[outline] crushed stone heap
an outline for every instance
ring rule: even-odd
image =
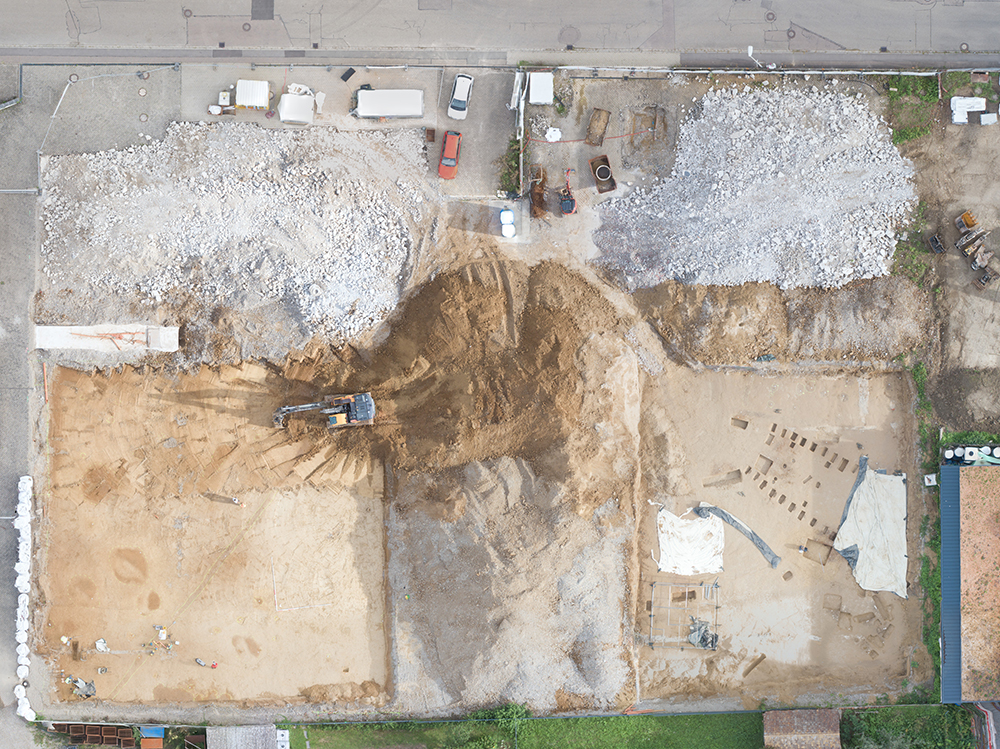
[[[738,285],[749,282],[772,282],[784,289],[799,287],[839,287],[853,280],[883,276],[889,272],[898,229],[915,203],[911,165],[900,156],[883,121],[871,111],[862,95],[790,88],[777,90],[747,88],[710,91],[693,109],[680,128],[675,166],[670,178],[603,204],[601,227],[593,234],[605,265],[621,273],[628,289],[653,286],[671,278],[689,284]]]
[[[243,355],[278,355],[318,334],[346,341],[374,328],[396,305],[419,235],[435,214],[438,197],[427,187],[422,139],[412,130],[348,133],[322,128],[294,131],[270,130],[247,124],[173,123],[162,141],[113,151],[49,157],[44,174],[42,266],[45,277],[41,315],[86,323],[163,310],[197,322],[221,309],[251,316],[257,322]]]

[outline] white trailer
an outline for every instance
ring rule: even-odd
[[[419,118],[424,116],[424,94],[423,90],[391,89],[375,90],[361,89],[357,91],[357,107],[354,114],[361,118]]]

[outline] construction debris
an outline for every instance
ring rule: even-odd
[[[711,631],[709,622],[691,616],[690,633],[688,637],[688,642],[698,648],[709,650],[715,650],[718,642],[718,634]]]
[[[426,181],[423,145],[415,130],[344,133],[325,128],[279,132],[245,124],[173,123],[162,141],[115,151],[48,157],[44,167],[42,271],[39,317],[91,325],[140,311],[151,317],[171,308],[202,323],[228,309],[247,317],[240,355],[279,358],[319,334],[342,342],[370,332],[393,309],[406,282],[416,246],[435,216],[439,198]]]
[[[755,281],[773,282],[784,289],[799,287],[840,287],[854,280],[888,275],[896,240],[896,229],[915,202],[911,167],[893,146],[888,129],[860,95],[792,89],[770,90],[742,87],[708,92],[681,125],[675,166],[669,179],[605,203],[602,225],[593,238],[604,254],[603,263],[620,273],[629,291],[674,279],[690,284],[738,285]]]

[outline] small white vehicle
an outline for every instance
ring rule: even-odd
[[[467,117],[468,106],[471,94],[474,78],[466,74],[458,74],[455,78],[452,92],[447,112],[448,117],[458,120],[463,120]]]
[[[514,238],[516,235],[516,229],[514,223],[514,213],[512,209],[508,208],[503,208],[500,213],[501,233],[504,238]]]

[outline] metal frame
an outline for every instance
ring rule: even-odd
[[[703,650],[691,645],[687,638],[693,618],[707,621],[711,632],[718,635],[718,612],[721,607],[720,587],[717,578],[713,583],[703,582],[682,583],[672,582],[651,582],[649,613],[649,635],[648,644],[651,648],[662,647]],[[692,590],[695,594],[693,598],[688,595]],[[674,599],[683,596],[683,601]]]

